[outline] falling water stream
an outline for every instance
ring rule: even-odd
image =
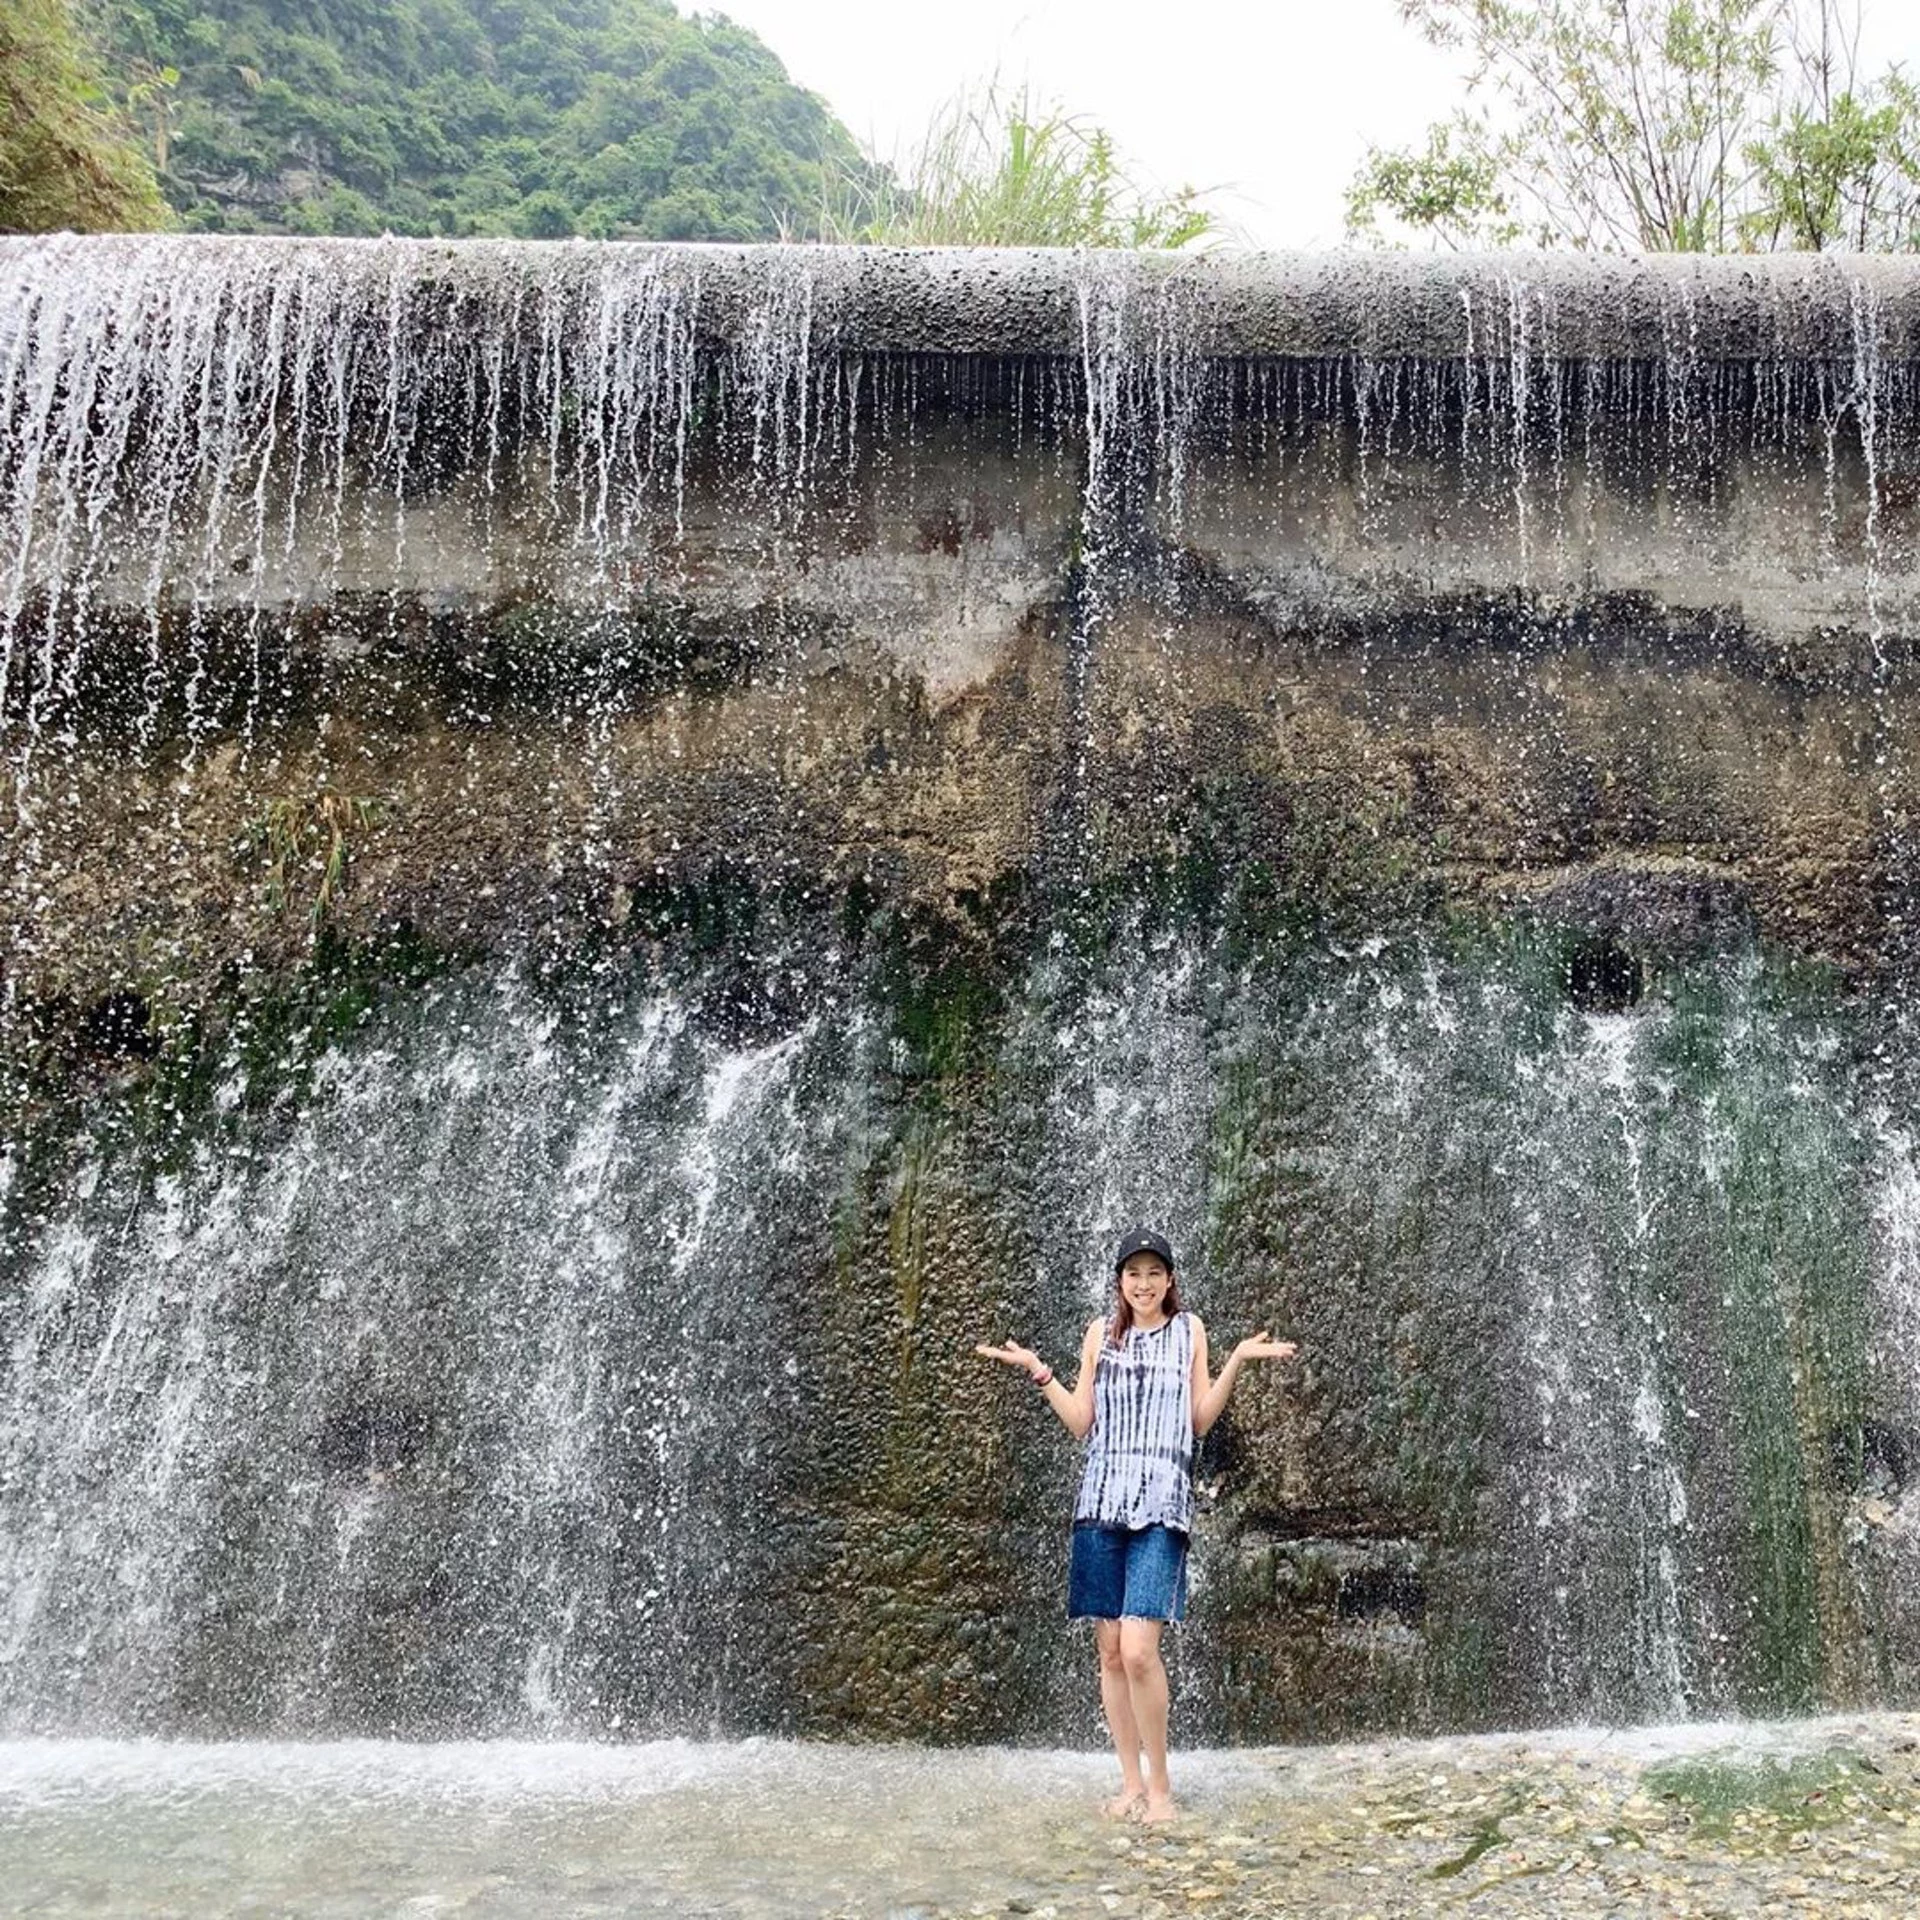
[[[1173,1663],[1187,1737],[1226,1744],[1906,1706],[1920,1696],[1919,1049],[1905,1011],[1913,957],[1920,278],[1899,263],[1135,258],[621,246],[56,238],[0,241],[0,1724],[0,1802],[111,1795],[137,1756],[231,1796],[236,1848],[303,1768],[380,1770],[385,1739],[419,1790],[386,1845],[538,1759],[611,1835],[640,1799],[763,1774],[773,1804],[812,1763],[768,1735],[1085,1747],[1099,1738],[1084,1649],[1058,1615],[1069,1445],[968,1349],[1013,1332],[1065,1365],[1105,1294],[1104,1247],[1137,1218],[1163,1226],[1216,1340],[1268,1325],[1301,1343],[1297,1370],[1251,1381],[1201,1458],[1193,1611]],[[934,1799],[1005,1765],[1050,1805],[1084,1770],[1058,1754],[961,1762]],[[724,1848],[662,1875],[661,1910],[725,1881]]]

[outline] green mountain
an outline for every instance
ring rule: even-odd
[[[155,160],[164,193],[186,227],[206,230],[747,240],[812,230],[826,196],[824,173],[859,167],[857,148],[824,104],[789,81],[778,59],[754,36],[720,17],[683,19],[668,0],[318,0],[93,0],[93,22]]]
[[[167,218],[149,165],[128,137],[126,127],[102,109],[107,97],[96,52],[78,30],[68,0],[0,0],[0,232],[155,227]]]

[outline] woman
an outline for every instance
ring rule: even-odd
[[[1207,1335],[1198,1317],[1181,1309],[1170,1243],[1152,1230],[1137,1227],[1122,1239],[1115,1258],[1116,1302],[1110,1319],[1096,1318],[1086,1327],[1078,1379],[1069,1391],[1034,1352],[1016,1343],[976,1346],[977,1354],[1026,1370],[1067,1429],[1087,1442],[1074,1519],[1068,1615],[1094,1619],[1103,1707],[1119,1757],[1123,1784],[1105,1810],[1158,1823],[1175,1816],[1167,1768],[1168,1687],[1159,1647],[1164,1623],[1184,1617],[1193,1443],[1217,1421],[1247,1360],[1290,1358],[1297,1347],[1260,1333],[1236,1345],[1216,1379],[1209,1376]]]

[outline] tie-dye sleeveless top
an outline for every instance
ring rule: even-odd
[[[1155,1330],[1131,1329],[1122,1347],[1105,1340],[1099,1352],[1095,1377],[1095,1408],[1076,1505],[1075,1519],[1128,1528],[1162,1524],[1184,1532],[1191,1530],[1193,1433],[1191,1387],[1193,1337],[1190,1316],[1182,1313]]]

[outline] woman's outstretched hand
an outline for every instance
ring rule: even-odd
[[[1294,1357],[1297,1351],[1296,1343],[1289,1341],[1275,1341],[1265,1330],[1241,1340],[1237,1345],[1235,1352],[1243,1361],[1263,1359],[1284,1360]]]
[[[1031,1375],[1040,1371],[1042,1364],[1037,1353],[1010,1340],[999,1347],[982,1343],[974,1345],[976,1355],[1022,1369]]]

